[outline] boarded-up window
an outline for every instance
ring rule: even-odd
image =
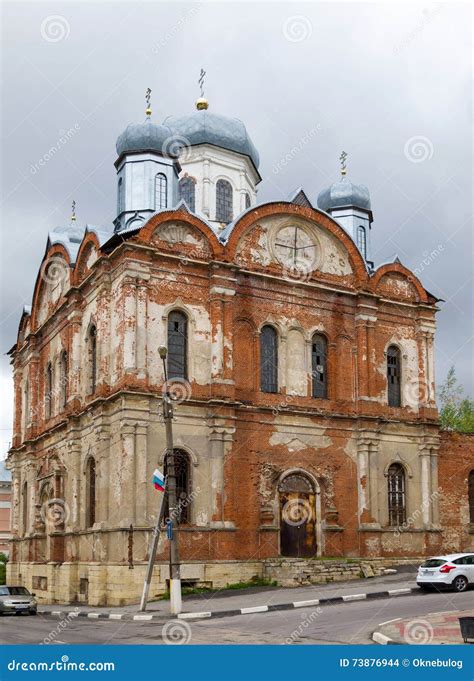
[[[315,398],[327,398],[327,341],[325,337],[319,334],[313,335],[312,344],[312,396]]]
[[[168,374],[168,378],[187,378],[187,330],[188,324],[186,315],[179,311],[171,311],[168,317],[168,359],[167,364]]]
[[[195,210],[195,185],[196,183],[194,179],[188,176],[182,178],[179,182],[179,197],[184,200],[191,211],[194,212]]]
[[[68,392],[68,382],[69,378],[68,373],[68,355],[66,351],[63,351],[61,355],[60,362],[60,404],[62,409],[66,407]]]
[[[262,328],[260,336],[260,369],[261,391],[269,393],[274,393],[278,392],[278,339],[276,330],[271,326],[266,325]]]
[[[97,331],[95,326],[91,326],[88,337],[89,370],[89,393],[91,394],[95,393],[96,389],[97,381]]]
[[[216,187],[216,220],[220,222],[227,223],[231,221],[233,216],[233,193],[231,184],[226,180],[217,180]]]
[[[469,505],[470,523],[474,523],[474,470],[472,470],[469,475],[468,482],[468,489]]]
[[[53,385],[53,371],[51,362],[49,362],[46,369],[45,382],[45,417],[50,418],[52,414]]]
[[[96,520],[96,466],[94,458],[90,457],[87,463],[86,472],[86,527],[91,528],[94,524]]]
[[[401,403],[401,390],[400,385],[401,371],[400,350],[395,346],[390,346],[387,351],[387,376],[388,402],[389,406],[396,407],[400,407]]]
[[[190,522],[190,464],[188,455],[185,451],[178,449],[174,449],[174,470],[176,481],[176,499],[177,505],[176,516],[172,519],[179,524],[185,524]],[[169,472],[169,455],[165,457],[164,471],[164,475],[167,476]],[[168,498],[165,499],[165,518],[169,517],[169,509]]]
[[[406,504],[405,481],[405,472],[402,464],[394,463],[388,468],[388,505],[389,525],[396,527],[403,525],[406,521]]]

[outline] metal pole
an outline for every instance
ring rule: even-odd
[[[165,424],[166,440],[166,452],[165,459],[167,464],[166,487],[166,493],[168,500],[169,516],[171,533],[170,546],[170,610],[173,615],[181,612],[182,607],[178,534],[175,530],[179,520],[179,510],[177,506],[175,463],[172,428],[173,410],[172,402],[167,385],[167,372],[166,363],[167,349],[162,346],[158,349],[164,365],[165,389],[163,393],[163,416]],[[163,519],[165,504],[162,496],[160,512],[158,513],[156,525],[153,534],[153,538],[140,606],[141,611],[145,612],[158,543],[161,525]]]

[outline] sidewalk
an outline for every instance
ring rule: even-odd
[[[387,598],[409,594],[411,589],[416,589],[415,572],[408,572],[399,574],[306,587],[287,588],[273,587],[251,587],[240,590],[225,590],[184,597],[182,618],[196,616],[212,616],[236,614],[244,614],[242,610],[262,611],[300,607],[315,605],[317,600],[327,604],[348,601],[361,600],[367,597]],[[128,619],[134,616],[141,619],[145,618],[145,614],[139,614],[139,604],[116,607],[77,605],[55,605],[39,606],[39,613],[46,614],[64,615],[73,612],[80,616],[95,616],[101,618]],[[156,601],[148,604],[147,611],[148,616],[169,618],[169,601]]]
[[[464,610],[439,613],[431,613],[421,618],[399,619],[382,624],[372,635],[374,642],[381,644],[409,644],[413,645],[420,644],[426,645],[443,644],[463,644],[458,617],[474,617],[474,610]]]

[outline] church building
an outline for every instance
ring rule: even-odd
[[[50,232],[30,305],[23,309],[16,343],[10,352],[14,375],[14,436],[7,463],[12,475],[12,534],[8,580],[31,588],[43,601],[118,605],[139,600],[159,499],[151,481],[155,467],[166,472],[165,433],[161,407],[164,372],[158,349],[166,345],[169,385],[175,401],[174,436],[180,516],[179,536],[183,581],[218,586],[250,579],[267,559],[335,557],[419,557],[441,552],[474,550],[474,449],[469,438],[440,432],[435,396],[434,338],[438,301],[402,262],[375,263],[371,235],[375,225],[368,188],[349,178],[342,153],[341,177],[328,187],[300,189],[286,199],[258,203],[260,157],[242,121],[215,113],[202,96],[194,112],[156,122],[148,106],[144,122],[129,125],[116,140],[117,206],[113,225],[79,225],[75,217]],[[151,593],[163,592],[168,578],[168,541],[161,538]]]

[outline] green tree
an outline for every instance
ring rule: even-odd
[[[458,384],[454,366],[452,366],[448,372],[446,380],[440,387],[439,391],[440,413],[441,428],[466,433],[474,433],[474,401],[467,397],[463,397],[463,387]]]

